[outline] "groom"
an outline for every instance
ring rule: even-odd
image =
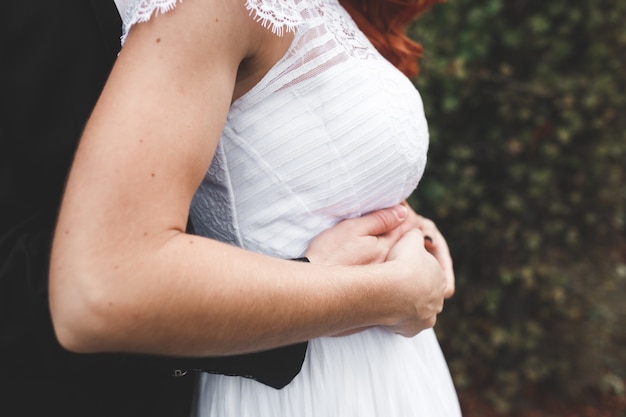
[[[121,22],[113,0],[79,0],[37,1],[9,0],[0,4],[0,169],[0,388],[0,413],[13,416],[189,416],[193,377],[171,377],[173,365],[153,358],[125,355],[77,355],[66,352],[57,344],[50,321],[47,299],[47,270],[49,246],[66,175],[82,129],[95,103],[118,52]]]
[[[175,369],[201,369],[236,375],[250,375],[269,385],[281,387],[298,372],[306,350],[306,343],[262,353],[224,358],[182,359],[123,354],[74,355],[61,348],[54,335],[48,306],[47,279],[50,243],[66,176],[83,127],[98,97],[119,50],[121,22],[113,0],[6,0],[0,3],[0,163],[0,388],[0,412],[13,416],[152,416],[189,416],[194,380],[192,375],[182,376]],[[336,232],[330,241],[343,243],[347,234]],[[390,216],[384,227],[398,226]],[[367,236],[371,229],[362,230]]]

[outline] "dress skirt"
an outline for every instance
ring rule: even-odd
[[[456,394],[447,365],[433,330],[428,329],[409,339],[377,328],[373,328],[351,336],[319,338],[311,341],[301,373],[285,388],[278,390],[246,378],[202,373],[198,385],[194,413],[195,417],[406,417],[457,417],[461,414]]]

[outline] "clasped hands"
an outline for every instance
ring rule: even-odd
[[[314,263],[330,265],[361,265],[379,263],[393,263],[395,268],[390,280],[394,280],[390,288],[398,292],[397,301],[404,312],[389,322],[380,325],[391,331],[409,337],[435,325],[437,316],[443,309],[444,300],[451,297],[455,290],[455,279],[452,260],[447,242],[433,221],[415,213],[407,203],[403,202],[397,206],[373,212],[358,218],[348,219],[323,232],[312,241],[305,255]],[[366,328],[357,328],[336,336],[343,336],[361,331]]]

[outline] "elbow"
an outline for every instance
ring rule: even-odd
[[[54,332],[58,342],[65,349],[71,352],[78,353],[93,353],[105,351],[104,346],[97,341],[102,339],[103,333],[100,329],[102,326],[98,324],[94,312],[94,308],[90,307],[90,303],[85,300],[81,300],[74,297],[70,300],[63,297],[50,297],[50,310]]]
[[[75,321],[69,320],[62,316],[53,312],[52,315],[53,327],[56,338],[59,344],[66,350],[75,353],[95,353],[98,351],[93,348],[93,344],[88,342],[90,338],[84,330]]]
[[[106,300],[105,292],[99,289],[79,283],[71,282],[64,277],[55,276],[52,272],[50,278],[50,311],[54,332],[59,343],[66,350],[76,353],[95,353],[111,351],[114,333],[112,325],[115,321],[115,316],[111,310],[112,302]]]

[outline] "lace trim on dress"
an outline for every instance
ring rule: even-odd
[[[270,30],[276,35],[281,36],[286,32],[294,31],[296,27],[304,21],[304,20],[296,4],[296,0],[246,0],[246,8],[252,17],[264,27]],[[124,44],[129,31],[134,24],[149,21],[153,15],[170,11],[182,0],[129,0],[122,14],[123,24],[123,31],[120,43]]]
[[[122,14],[123,26],[123,30],[121,39],[121,43],[124,44],[129,30],[134,24],[149,21],[153,14],[165,13],[173,9],[179,1],[181,2],[184,0],[129,0],[125,10]]]
[[[294,0],[246,0],[246,8],[262,26],[270,30],[275,34],[279,36],[283,35],[285,31],[294,31],[296,27],[304,21],[304,20],[298,9]]]

